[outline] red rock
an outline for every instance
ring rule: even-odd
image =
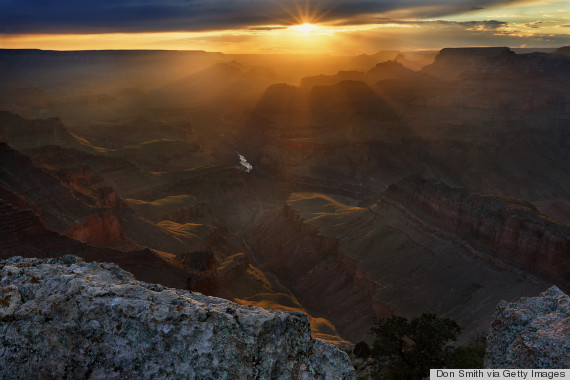
[[[74,225],[71,229],[64,232],[65,235],[77,240],[97,245],[104,245],[122,240],[123,236],[122,228],[116,215],[110,210],[98,214],[87,216],[82,223]]]
[[[379,203],[385,202],[397,207],[425,227],[467,247],[474,253],[507,262],[513,263],[531,272],[536,272],[553,280],[564,287],[570,287],[570,227],[540,214],[532,204],[507,197],[476,194],[472,194],[463,189],[452,188],[440,182],[411,176],[389,187]]]

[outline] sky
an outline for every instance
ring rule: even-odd
[[[445,47],[479,46],[540,47],[557,47],[570,45],[570,0],[548,0],[402,0],[398,1],[378,0],[105,0],[0,0],[0,48],[32,48],[62,50],[119,49],[162,49],[219,51],[226,53],[313,53],[343,55],[370,54],[380,50],[396,49],[405,51],[436,50]]]

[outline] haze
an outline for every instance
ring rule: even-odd
[[[50,258],[72,253],[87,261],[114,262],[140,280],[228,299],[242,305],[307,313],[313,336],[345,348],[360,341],[374,342],[371,329],[374,319],[399,315],[412,319],[426,312],[455,320],[461,329],[458,345],[488,332],[498,303],[537,295],[554,285],[567,292],[570,288],[570,12],[566,1],[385,1],[340,1],[188,0],[79,1],[0,0],[0,260],[14,256]]]
[[[428,2],[420,0],[398,1],[379,0],[375,1],[302,0],[272,1],[251,0],[225,1],[169,1],[165,2],[142,0],[131,2],[58,0],[49,2],[5,0],[0,5],[0,48],[33,48],[63,50],[117,49],[160,49],[220,51],[226,53],[312,53],[342,55],[370,54],[380,49],[426,50],[465,46],[556,47],[568,44],[570,29],[570,12],[566,1],[508,1],[494,0],[434,1]],[[310,29],[298,29],[303,24],[313,25]]]

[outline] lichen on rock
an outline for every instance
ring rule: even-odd
[[[0,378],[84,378],[95,379],[142,378],[238,379],[353,379],[354,373],[347,355],[329,344],[311,338],[308,319],[304,314],[266,310],[254,307],[245,307],[226,300],[140,282],[114,264],[85,263],[72,255],[54,259],[26,259],[15,257],[0,262]]]
[[[485,368],[534,368],[555,369],[570,368],[570,297],[563,292],[558,287],[553,286],[538,297],[524,298],[514,303],[502,302],[498,305],[487,341],[487,350],[485,358]]]

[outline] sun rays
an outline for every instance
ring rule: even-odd
[[[301,25],[314,25],[322,22],[331,9],[325,9],[320,2],[313,2],[306,0],[300,2],[296,0],[293,0],[291,6],[282,6],[283,11],[288,15],[288,20],[281,20],[286,24],[303,26]]]
[[[303,23],[305,24],[296,25],[292,26],[291,29],[296,30],[302,33],[306,36],[310,35],[309,34],[319,28],[318,27],[318,26],[313,24],[307,23]]]
[[[419,12],[417,8],[402,6],[380,14],[376,8],[350,12],[351,6],[336,0],[245,0],[248,4],[247,8],[231,7],[226,13],[236,12],[236,20],[223,13],[209,29],[208,24],[188,23],[193,28],[160,28],[131,32],[119,28],[115,31],[103,32],[99,29],[85,33],[0,34],[0,48],[34,48],[64,50],[114,49],[156,49],[217,51],[234,54],[241,53],[327,54],[346,55],[371,54],[381,49],[410,50],[435,49],[450,46],[540,46],[553,47],[567,45],[569,33],[567,11],[559,0],[549,0],[550,5],[525,3],[517,3],[509,7],[488,9],[481,9],[449,16],[444,18],[423,19],[415,17],[412,11]],[[237,17],[240,11],[247,16]]]

